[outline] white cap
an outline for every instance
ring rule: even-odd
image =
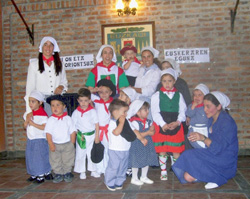
[[[181,68],[180,70],[180,66],[174,59],[168,58],[163,61],[165,61],[169,62],[175,71],[177,72],[178,76],[179,77],[182,73]]]
[[[162,71],[161,72],[161,76],[166,75],[164,74],[169,74],[174,77],[175,80],[177,80],[178,76],[176,71],[174,69],[170,68],[169,68],[167,69],[166,69]]]
[[[198,89],[199,90],[205,95],[209,93],[209,89],[206,85],[201,83],[202,84],[198,84],[194,89],[194,90]]]
[[[221,105],[223,109],[224,109],[228,108],[226,107],[229,106],[230,102],[230,98],[229,100],[228,96],[223,93],[219,91],[214,91],[210,93],[213,95],[214,95]]]
[[[60,52],[59,46],[58,45],[56,41],[53,37],[45,37],[41,40],[39,48],[39,52],[42,53],[42,48],[45,42],[50,41],[54,46],[53,52]]]
[[[35,98],[36,99],[41,102],[45,102],[45,98],[44,94],[43,94],[40,92],[36,90],[34,90],[30,93],[29,97]]]
[[[155,59],[156,58],[159,56],[159,51],[152,47],[148,46],[143,48],[142,47],[141,53],[146,50],[149,50],[151,53],[152,51],[152,53]]]
[[[146,101],[139,100],[135,100],[130,104],[129,109],[127,113],[127,117],[128,119],[134,116],[140,109],[144,103]]]
[[[97,57],[96,55],[96,59],[97,63],[99,63],[103,61],[102,54],[103,49],[107,47],[111,48],[113,51],[113,56],[112,61],[114,62],[118,61],[117,60],[116,56],[115,51],[112,45],[102,45],[98,52]]]
[[[131,102],[135,100],[136,96],[136,92],[135,89],[134,89],[131,87],[125,87],[127,88],[123,88],[122,91],[130,98]]]

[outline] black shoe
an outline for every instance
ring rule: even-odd
[[[45,175],[45,180],[53,180],[54,179],[52,174],[51,173],[47,175]]]
[[[41,184],[41,183],[45,182],[44,177],[37,177],[35,183]]]
[[[25,181],[32,182],[34,181],[38,178],[35,176],[31,176]]]

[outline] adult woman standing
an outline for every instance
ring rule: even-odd
[[[28,70],[26,86],[26,94],[25,98],[26,104],[26,114],[32,112],[30,111],[28,98],[32,90],[37,90],[44,94],[46,98],[47,97],[56,94],[60,94],[66,91],[68,87],[68,83],[64,67],[61,62],[59,54],[60,50],[58,45],[55,39],[51,37],[44,37],[40,42],[38,59],[31,61]],[[51,114],[50,106],[45,102],[45,110],[50,116]]]
[[[204,97],[204,109],[207,116],[209,118],[208,125],[209,136],[207,137],[196,132],[191,133],[188,139],[193,142],[198,141],[203,141],[207,148],[197,149],[191,149],[184,152],[175,163],[172,168],[181,183],[193,182],[197,181],[208,182],[205,186],[206,189],[212,189],[220,186],[226,183],[229,179],[234,177],[236,173],[237,167],[238,144],[237,131],[237,125],[231,116],[224,110],[230,103],[229,98],[223,92],[215,91],[208,94]]]
[[[142,48],[141,52],[142,62],[142,66],[140,67],[138,75],[135,82],[135,86],[133,87],[137,93],[137,98],[144,100],[150,103],[151,96],[155,93],[157,86],[160,82],[161,72],[159,68],[154,62],[154,58],[157,58],[160,52],[152,47],[149,46],[147,47]]]
[[[96,57],[97,63],[95,67],[90,72],[85,86],[87,86],[92,93],[96,93],[98,90],[97,84],[99,80],[103,79],[107,79],[111,80],[116,87],[118,93],[121,88],[129,86],[129,84],[126,76],[122,68],[118,67],[116,64],[117,58],[116,60],[116,55],[114,49],[112,45],[102,45]]]

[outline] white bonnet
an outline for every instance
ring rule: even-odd
[[[103,61],[102,54],[103,49],[107,47],[111,48],[113,51],[113,56],[112,61],[114,62],[118,61],[117,60],[116,56],[115,51],[112,45],[102,45],[98,52],[97,57],[96,55],[96,59],[97,63],[99,63]]]
[[[125,87],[127,88],[123,88],[122,91],[130,98],[131,102],[135,100],[136,96],[137,93],[136,93],[135,89],[134,89],[130,87]]]
[[[52,37],[45,37],[41,40],[39,48],[39,52],[42,53],[42,48],[45,42],[49,41],[54,45],[54,49],[53,52],[60,52],[60,50],[56,40]]]
[[[197,85],[194,89],[194,90],[198,89],[199,90],[205,95],[209,93],[209,88],[204,84],[201,83]]]
[[[41,102],[45,102],[45,98],[44,94],[43,94],[40,92],[36,90],[34,90],[30,93],[29,97],[35,98],[36,99]]]
[[[159,51],[152,47],[148,46],[143,48],[142,47],[141,53],[146,50],[149,50],[151,53],[152,51],[152,53],[155,59],[156,58],[159,56]]]
[[[214,95],[221,105],[223,109],[225,109],[229,106],[230,102],[230,100],[227,95],[226,95],[223,93],[219,91],[214,91],[210,93],[213,95]]]
[[[127,117],[128,119],[134,116],[140,109],[144,103],[146,101],[139,100],[135,100],[130,104],[129,109],[127,113]]]
[[[181,71],[179,63],[178,63],[173,59],[169,58],[165,58],[167,59],[163,60],[169,62],[175,71],[177,72],[178,76],[179,77],[182,73],[182,71]]]
[[[171,68],[167,68],[169,69],[166,69],[162,71],[161,72],[161,76],[166,75],[164,74],[169,74],[174,77],[175,80],[177,80],[178,76],[177,72],[173,69]]]

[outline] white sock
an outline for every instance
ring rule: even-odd
[[[149,166],[145,166],[147,167],[143,167],[141,171],[141,177],[143,178],[147,177],[147,173],[148,173]]]
[[[134,179],[138,179],[138,168],[132,168],[132,178]]]

